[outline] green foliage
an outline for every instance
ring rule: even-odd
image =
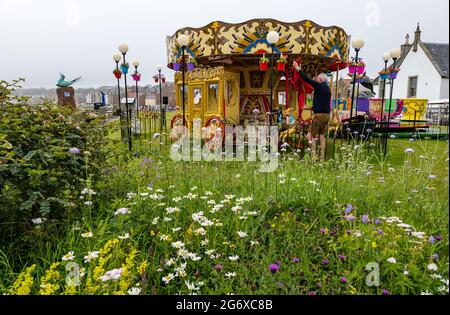
[[[75,212],[78,208],[75,203],[89,176],[94,180],[101,175],[102,164],[106,157],[105,145],[109,127],[101,125],[98,118],[85,119],[73,116],[69,109],[60,107],[47,100],[43,100],[41,104],[31,105],[26,97],[13,96],[14,89],[19,88],[23,78],[10,83],[0,80],[0,221],[2,225],[0,237],[6,248],[13,248],[29,237],[31,226],[31,219],[45,216],[48,219],[60,220]],[[70,147],[79,149],[79,153],[75,154],[69,152]]]

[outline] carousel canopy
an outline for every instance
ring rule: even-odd
[[[310,72],[330,72],[347,67],[347,63],[349,55],[350,37],[342,28],[335,26],[325,27],[308,20],[291,23],[282,22],[272,19],[254,19],[246,22],[234,24],[219,21],[215,21],[201,28],[184,28],[176,31],[174,35],[166,37],[168,63],[168,67],[172,68],[173,63],[180,59],[182,50],[177,40],[178,36],[184,33],[189,39],[185,52],[186,58],[194,58],[200,66],[214,66],[223,65],[233,68],[245,67],[252,63],[256,64],[263,53],[271,54],[272,48],[267,39],[267,34],[271,31],[276,31],[279,35],[279,39],[273,48],[274,54],[283,54],[290,61],[300,58],[304,67],[310,68]]]

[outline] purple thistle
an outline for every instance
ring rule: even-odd
[[[72,154],[79,154],[80,152],[80,150],[78,148],[74,147],[71,148],[67,151]]]
[[[345,210],[346,215],[347,214],[350,213],[353,207],[351,204],[348,204]]]
[[[436,240],[438,241],[442,241],[442,237],[440,234],[436,236]]]
[[[341,261],[345,261],[346,257],[344,254],[339,254],[338,256]]]
[[[316,295],[316,292],[314,291],[309,291],[307,295]]]
[[[346,234],[349,235],[351,234],[351,231],[350,230],[346,230]]]
[[[321,233],[324,234],[326,233],[326,229],[323,227],[321,227],[320,230]]]
[[[280,268],[278,264],[270,264],[269,268],[270,272],[275,273],[280,269]]]
[[[439,255],[437,253],[432,255],[433,260],[437,261],[439,259]]]
[[[296,257],[291,260],[295,263],[299,263],[300,262],[300,258]]]
[[[341,277],[340,279],[341,283],[347,283],[347,278],[345,277]]]
[[[368,221],[368,214],[367,216],[366,214],[362,216],[362,221],[365,225]]]
[[[323,259],[322,262],[322,264],[326,266],[327,265],[329,264],[329,260],[327,259]]]
[[[217,271],[221,271],[223,269],[223,265],[221,264],[217,264],[215,267],[215,268]]]
[[[429,243],[434,244],[435,243],[435,239],[433,235],[431,235],[428,240]]]
[[[383,232],[380,228],[380,230],[378,230],[378,234],[381,235],[383,234]]]
[[[376,219],[375,222],[375,224],[379,225],[380,224],[380,220],[378,219]]]
[[[383,288],[382,291],[382,295],[390,295],[390,291],[386,289]]]

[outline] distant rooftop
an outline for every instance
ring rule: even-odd
[[[423,43],[428,50],[431,56],[431,60],[435,66],[442,77],[449,78],[449,43],[427,43]]]

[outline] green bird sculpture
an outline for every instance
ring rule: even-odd
[[[77,82],[82,78],[80,77],[79,77],[71,81],[65,81],[65,75],[61,73],[60,72],[60,77],[56,85],[56,86],[61,87],[68,87]]]

